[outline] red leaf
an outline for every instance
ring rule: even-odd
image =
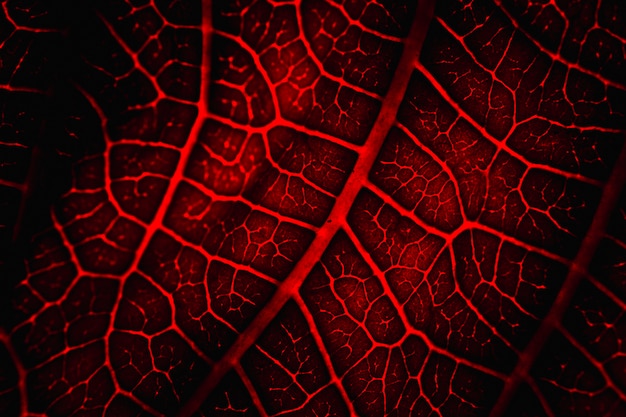
[[[4,1],[0,13],[1,148],[0,167],[0,238],[3,308],[0,333],[0,414],[10,416],[348,416],[620,416],[626,414],[626,293],[624,285],[626,257],[625,10],[617,1],[537,4],[521,1],[465,2],[307,1],[298,2],[124,1],[79,2]]]

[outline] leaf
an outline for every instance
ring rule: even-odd
[[[468,2],[403,2],[129,1],[3,2],[0,65],[2,89],[1,232],[4,310],[0,335],[0,409],[3,415],[56,416],[382,416],[618,416],[626,413],[625,330],[626,194],[624,8],[617,1],[533,4],[521,1]]]

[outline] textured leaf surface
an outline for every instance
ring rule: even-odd
[[[428,1],[113,1],[83,2],[3,1],[0,28],[0,234],[3,308],[0,335],[0,414],[10,416],[571,416],[626,416],[626,220],[624,128],[626,120],[626,10],[620,2]]]

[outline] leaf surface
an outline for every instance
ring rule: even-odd
[[[536,416],[619,416],[626,413],[624,290],[626,149],[623,145],[626,114],[625,42],[626,12],[618,1],[529,3],[521,1],[458,2],[324,1],[114,1],[88,3],[2,2],[2,154],[0,168],[2,269],[4,308],[0,338],[0,412],[10,416]]]

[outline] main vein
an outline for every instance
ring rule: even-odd
[[[191,417],[228,372],[235,366],[268,326],[291,297],[297,292],[315,264],[343,223],[375,160],[387,134],[394,122],[412,73],[418,59],[434,10],[435,0],[418,1],[416,15],[405,43],[402,55],[390,86],[374,125],[361,152],[353,170],[337,200],[325,224],[318,232],[313,241],[284,282],[280,285],[274,295],[246,329],[240,334],[235,342],[220,360],[216,362],[207,376],[194,394],[180,410],[178,417]]]

